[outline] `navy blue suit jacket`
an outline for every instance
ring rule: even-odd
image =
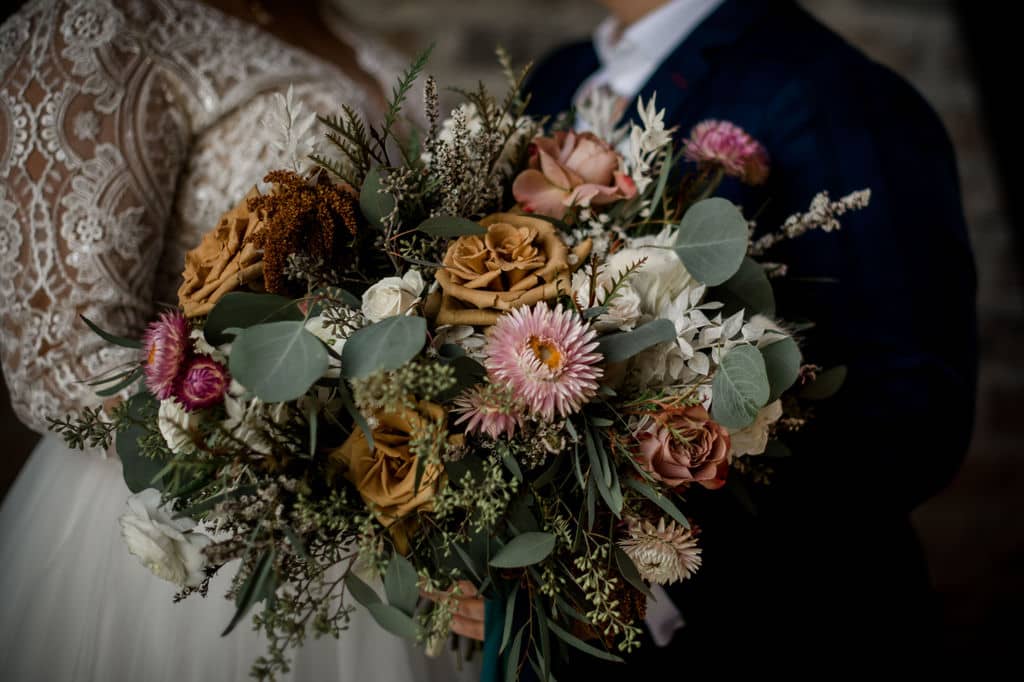
[[[633,664],[671,665],[683,647],[701,658],[718,651],[762,647],[776,657],[808,652],[808,643],[861,656],[885,649],[907,653],[911,639],[928,641],[935,633],[926,569],[908,520],[909,511],[950,482],[966,452],[972,428],[976,381],[975,272],[962,210],[955,156],[942,125],[926,102],[903,79],[865,57],[790,1],[725,0],[661,66],[642,91],[667,110],[666,121],[684,133],[704,118],[726,119],[741,126],[767,146],[773,169],[767,185],[753,189],[728,181],[720,192],[757,216],[759,231],[775,230],[792,213],[805,210],[816,192],[827,189],[834,198],[864,187],[873,190],[870,208],[843,217],[840,232],[815,232],[780,246],[767,257],[790,264],[789,277],[777,283],[778,315],[787,320],[813,319],[817,326],[804,334],[805,359],[822,365],[845,364],[850,370],[843,391],[819,408],[815,423],[789,442],[794,456],[777,462],[774,483],[751,491],[756,515],[746,514],[737,494],[692,492],[695,520],[704,527],[704,566],[694,579],[670,591],[687,622],[670,649],[642,654]],[[590,43],[579,43],[558,50],[535,69],[530,85],[532,113],[553,114],[570,109],[574,90],[600,66]]]

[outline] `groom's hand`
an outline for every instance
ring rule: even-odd
[[[473,584],[467,581],[460,581],[459,585],[462,595],[456,597],[456,611],[452,623],[452,631],[457,634],[480,641],[484,641],[484,624],[485,604]],[[448,595],[446,594],[420,591],[423,596],[437,602]]]

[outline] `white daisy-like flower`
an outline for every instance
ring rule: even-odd
[[[641,576],[651,583],[664,585],[682,581],[694,575],[701,565],[701,551],[691,530],[679,525],[674,521],[667,523],[662,516],[656,526],[648,520],[633,520],[629,527],[629,537],[618,544],[634,562]]]

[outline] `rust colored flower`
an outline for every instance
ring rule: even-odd
[[[428,464],[424,467],[418,491],[415,487],[415,475],[419,457],[411,451],[411,443],[429,422],[445,423],[447,413],[440,405],[420,400],[416,410],[405,410],[399,413],[378,413],[377,418],[378,425],[371,431],[375,447],[371,450],[361,430],[355,429],[342,446],[331,453],[330,459],[344,467],[344,474],[355,486],[364,501],[373,507],[378,521],[390,530],[398,551],[404,554],[408,552],[408,535],[412,511],[430,511],[434,496],[443,479],[443,467],[439,464]],[[461,434],[448,436],[449,444],[457,445],[462,438]]]
[[[444,268],[437,270],[436,278],[443,292],[436,323],[489,326],[495,323],[499,315],[516,307],[556,298],[559,294],[571,291],[571,273],[574,267],[570,262],[569,250],[558,234],[554,225],[543,219],[508,213],[498,213],[485,218],[479,223],[487,229],[487,235],[461,237],[450,245],[444,258]],[[585,261],[592,243],[588,240],[578,245],[574,251],[576,265]]]
[[[179,305],[187,317],[198,317],[208,314],[224,295],[242,287],[262,289],[264,267],[259,249],[252,243],[253,237],[265,227],[259,211],[251,211],[248,206],[250,201],[261,196],[259,191],[254,187],[241,202],[222,216],[213,230],[205,235],[197,247],[186,254],[183,282],[178,291]]]
[[[727,457],[730,447],[730,438],[726,429],[711,419],[706,409],[699,404],[675,409],[655,416],[654,421],[637,435],[639,443],[637,453],[643,467],[657,479],[672,487],[690,483],[697,483],[707,488],[716,489],[724,485],[728,462]]]
[[[321,174],[318,180],[310,182],[294,172],[281,170],[269,173],[264,180],[275,184],[272,193],[251,197],[248,201],[248,209],[264,215],[265,228],[250,236],[250,243],[263,251],[263,275],[266,288],[269,292],[287,295],[295,295],[302,292],[283,274],[290,254],[301,253],[343,269],[351,260],[348,238],[354,237],[358,230],[358,214],[355,197],[345,188],[334,184]]]

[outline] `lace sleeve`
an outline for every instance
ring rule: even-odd
[[[48,417],[96,400],[86,381],[130,358],[130,351],[115,349],[87,331],[78,318],[83,315],[116,334],[136,335],[151,313],[153,274],[160,254],[177,174],[184,163],[190,133],[185,110],[171,85],[121,29],[123,13],[102,0],[70,4],[40,1],[30,3],[0,28],[0,285],[3,370],[17,416],[34,430],[45,430]]]

